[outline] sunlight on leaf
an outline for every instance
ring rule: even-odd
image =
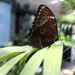
[[[51,46],[46,54],[46,56],[44,60],[44,68],[43,75],[59,75],[61,69],[62,57],[63,51],[63,47],[62,42],[58,42],[60,41],[56,42]]]
[[[12,58],[13,57],[14,57],[22,53],[14,52],[12,53],[10,53],[3,56],[0,56],[0,62],[4,62]]]
[[[13,68],[11,67],[15,67],[13,66],[20,61],[28,52],[24,53],[23,53],[17,56],[10,60],[1,67],[0,68],[0,75],[5,75]]]
[[[34,50],[32,49],[35,49],[30,46],[10,46],[12,47],[8,47],[0,48],[0,53],[4,53],[4,54],[8,53],[17,52],[24,52]]]
[[[43,60],[46,54],[48,48],[44,48],[34,54],[27,63],[24,68],[20,74],[21,75],[34,75],[37,69]]]

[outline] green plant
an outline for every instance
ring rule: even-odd
[[[75,8],[75,0],[64,0],[62,3],[62,9],[64,12],[68,12],[74,10]]]
[[[61,68],[62,56],[63,50],[62,51],[63,47],[63,46],[62,42],[56,41],[58,42],[56,42],[49,47],[48,47],[41,49],[32,48],[31,46],[14,47],[12,47],[0,48],[0,51],[6,52],[4,51],[8,52],[6,53],[2,56],[0,56],[0,63],[2,63],[4,64],[1,64],[0,69],[0,75],[35,75],[36,72],[38,68],[42,61],[43,61],[43,75],[59,75]]]

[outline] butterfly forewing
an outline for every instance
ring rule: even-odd
[[[51,10],[46,6],[44,5],[40,5],[37,11],[37,13],[34,20],[32,28],[32,44],[34,47],[41,48],[48,46],[55,42],[58,38],[58,36],[57,23],[55,17]]]

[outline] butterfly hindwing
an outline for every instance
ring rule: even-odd
[[[35,48],[36,47],[40,48],[45,47],[51,44],[56,41],[58,37],[57,38],[58,34],[57,25],[56,19],[53,13],[48,7],[44,5],[40,5],[37,11],[37,13],[34,20],[32,28],[32,44]]]

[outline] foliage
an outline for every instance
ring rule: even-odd
[[[62,7],[64,11],[64,12],[74,10],[75,8],[75,0],[64,0],[62,3]]]
[[[8,52],[4,54],[6,55],[0,56],[0,62],[4,62],[0,67],[0,75],[36,75],[34,74],[38,71],[37,70],[42,62],[43,60],[43,67],[42,65],[43,69],[43,75],[51,75],[49,74],[53,75],[57,75],[59,74],[61,69],[62,56],[63,50],[62,51],[63,47],[63,46],[62,42],[58,41],[56,42],[49,47],[48,47],[41,49],[32,48],[31,46],[14,47],[11,47],[1,48],[0,51],[6,51]],[[8,59],[5,59],[6,58]]]
[[[66,45],[73,47],[75,47],[74,42],[71,40],[66,40],[66,39],[62,33],[61,36],[60,35],[59,40],[62,40],[63,42],[64,43],[58,41],[51,45],[51,46],[41,49],[33,48],[30,46],[24,46],[18,47],[20,46],[14,46],[10,47],[0,48],[0,52],[4,53],[4,55],[0,56],[0,75],[35,75],[37,72],[41,63],[43,62],[43,67],[42,65],[43,70],[42,75],[59,75],[59,74],[61,70],[62,59],[63,53],[63,43]],[[62,4],[65,12],[66,9],[66,11],[70,9],[73,10],[75,7],[75,0],[65,0]],[[71,23],[73,23],[75,21],[74,16],[70,15],[66,15],[68,16],[64,16],[59,19],[64,22],[65,21]],[[22,43],[22,45],[24,41],[26,41],[25,42],[29,40],[24,40],[23,41]],[[20,39],[22,38],[23,39],[23,38],[22,36]],[[29,37],[28,39],[30,39]],[[30,43],[29,41],[28,43]]]
[[[75,22],[75,16],[73,15],[63,15],[65,16],[60,16],[58,20],[60,21],[58,22],[70,24],[74,24]]]

